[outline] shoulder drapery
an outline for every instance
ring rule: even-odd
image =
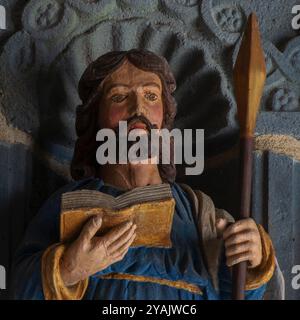
[[[199,190],[194,190],[186,184],[180,184],[180,185],[188,195],[193,205],[193,210],[198,228],[200,237],[200,245],[206,267],[212,279],[213,284],[216,290],[219,290],[219,273],[223,244],[222,238],[218,237],[216,226],[216,220],[219,218],[225,218],[229,223],[233,223],[235,220],[226,210],[215,208],[214,204],[211,198]],[[260,265],[253,269],[248,269],[247,273],[246,290],[254,290],[264,285],[272,278],[275,268],[275,251],[273,247],[272,242],[269,236],[261,225],[258,225],[258,229],[262,240],[262,261]]]

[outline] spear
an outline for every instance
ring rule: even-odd
[[[235,94],[237,105],[237,110],[240,129],[240,161],[239,165],[240,175],[239,174],[240,192],[239,219],[250,218],[252,172],[252,166],[253,158],[252,154],[254,143],[254,133],[257,115],[266,77],[266,71],[264,55],[261,43],[259,29],[255,13],[251,13],[248,19],[246,28],[243,36],[235,65],[233,70]],[[232,298],[236,300],[243,300],[246,280],[247,262],[243,262],[233,266],[233,279]]]

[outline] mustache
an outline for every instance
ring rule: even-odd
[[[140,122],[144,124],[145,125],[149,135],[151,129],[158,129],[158,127],[156,124],[152,124],[148,118],[146,116],[142,115],[134,115],[127,119],[127,126],[130,127],[133,123]],[[118,134],[119,132],[119,126],[118,126],[113,130]]]

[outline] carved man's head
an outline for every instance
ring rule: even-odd
[[[135,49],[128,51],[117,51],[108,53],[100,57],[88,66],[79,82],[79,94],[83,104],[77,107],[76,130],[78,137],[71,166],[71,173],[74,179],[81,179],[87,177],[95,176],[99,164],[96,161],[96,151],[97,147],[96,134],[99,129],[105,128],[116,129],[120,120],[127,120],[129,129],[139,127],[146,129],[155,128],[163,128],[172,129],[176,111],[176,104],[172,94],[176,87],[176,82],[166,60],[162,57],[148,51]],[[172,162],[170,165],[159,164],[159,171],[163,181],[174,181],[176,173],[175,167]]]

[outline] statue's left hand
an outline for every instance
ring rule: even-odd
[[[246,219],[240,220],[228,226],[226,224],[226,220],[221,218],[217,220],[216,225],[219,234],[222,234],[225,244],[226,263],[228,267],[232,267],[234,265],[244,261],[249,261],[249,268],[254,268],[261,264],[262,258],[262,246],[260,234],[257,226],[254,220],[250,218]]]

